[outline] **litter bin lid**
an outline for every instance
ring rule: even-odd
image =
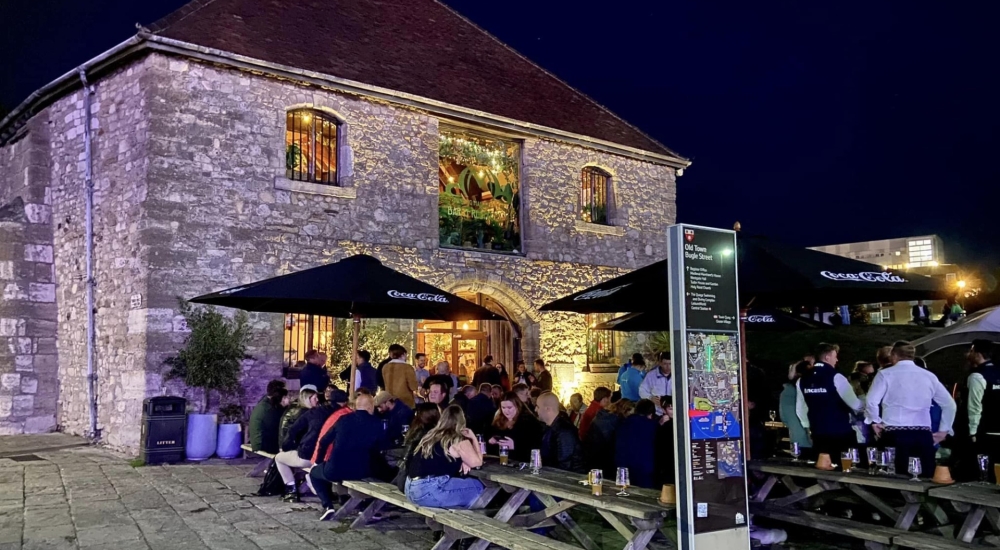
[[[144,410],[147,414],[154,415],[183,414],[186,411],[187,399],[183,397],[171,396],[158,396],[144,399],[143,406]]]

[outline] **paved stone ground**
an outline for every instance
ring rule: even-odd
[[[199,464],[133,467],[128,459],[101,448],[89,447],[64,448],[83,441],[63,436],[31,440],[11,435],[0,439],[0,462],[0,550],[73,549],[196,549],[230,550],[336,548],[356,550],[425,550],[433,547],[433,539],[420,518],[412,514],[394,514],[371,529],[348,530],[346,525],[317,521],[319,506],[314,498],[299,504],[285,504],[275,497],[254,497],[260,479],[244,477],[253,465],[252,461],[209,461]],[[625,541],[609,529],[585,516],[576,518],[604,549],[620,549]],[[830,546],[807,543],[793,548],[844,548],[844,544]]]

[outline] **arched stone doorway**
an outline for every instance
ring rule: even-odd
[[[486,355],[493,355],[495,363],[501,363],[511,371],[518,360],[529,362],[537,357],[539,344],[537,312],[532,310],[526,299],[509,288],[472,279],[464,279],[445,284],[443,288],[464,298],[479,304],[504,317],[505,321],[475,321],[451,323],[447,322],[422,321],[417,324],[416,339],[416,348],[419,353],[426,353],[431,364],[446,359],[451,364],[453,373],[470,378],[472,374]]]

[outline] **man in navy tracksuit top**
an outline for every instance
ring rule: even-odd
[[[829,454],[834,464],[840,460],[840,453],[859,446],[855,432],[852,426],[852,415],[861,411],[864,405],[857,397],[846,377],[838,373],[835,367],[838,359],[839,345],[822,343],[816,349],[815,356],[817,360],[812,369],[797,382],[796,412],[804,428],[809,429],[812,437],[815,452]]]

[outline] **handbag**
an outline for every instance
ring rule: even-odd
[[[268,496],[283,495],[285,488],[284,483],[277,468],[274,460],[272,459],[265,470],[262,482],[255,496]]]

